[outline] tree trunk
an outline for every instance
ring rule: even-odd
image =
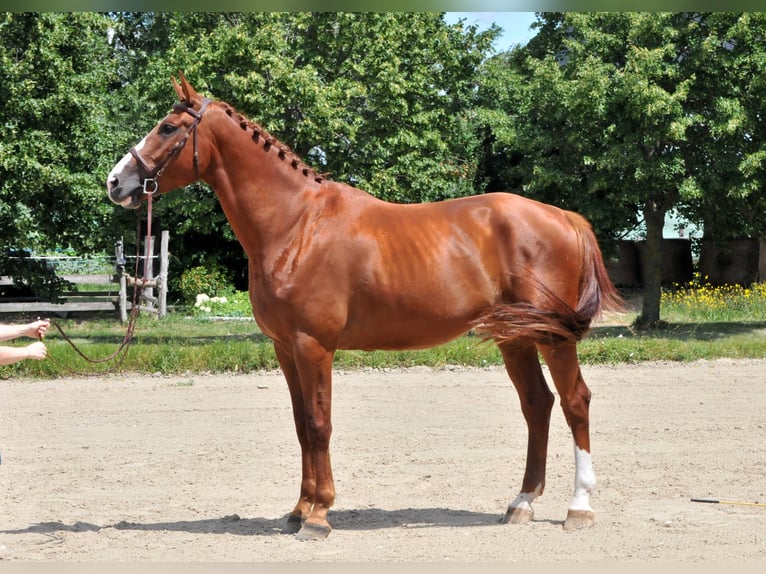
[[[637,324],[644,326],[651,327],[660,325],[660,307],[662,280],[662,243],[666,209],[654,202],[649,201],[644,209],[644,219],[646,226],[646,247],[643,263],[644,293],[641,313],[637,320]]]

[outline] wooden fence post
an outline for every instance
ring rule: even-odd
[[[127,287],[143,289],[139,301],[135,301],[140,310],[155,314],[160,318],[164,318],[167,314],[167,303],[169,256],[169,231],[165,230],[161,234],[159,274],[155,277],[153,260],[154,256],[154,238],[150,237],[145,243],[143,271],[143,278],[133,277],[125,272],[125,259],[122,240],[118,241],[115,248],[116,268],[120,286],[119,296],[120,318],[122,322],[127,322]],[[158,295],[154,295],[154,287],[158,288]]]
[[[149,236],[145,244],[144,259],[144,284],[145,286],[143,292],[144,298],[151,303],[154,298],[153,282],[154,276],[154,236]]]
[[[120,319],[122,323],[127,322],[127,282],[125,274],[125,268],[126,260],[124,256],[123,241],[121,237],[115,244],[115,270],[119,285],[119,307]]]
[[[167,308],[168,275],[169,259],[168,247],[169,241],[169,230],[163,230],[161,235],[160,258],[160,267],[158,279],[159,294],[158,313],[158,318],[163,318],[166,316]]]

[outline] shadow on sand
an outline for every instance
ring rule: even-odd
[[[1,531],[5,534],[17,534],[34,533],[48,535],[64,532],[81,532],[98,531],[104,528],[113,528],[119,530],[158,531],[171,531],[192,533],[250,535],[267,536],[281,534],[287,519],[287,515],[277,518],[242,518],[235,514],[224,517],[186,521],[172,521],[148,523],[121,521],[115,524],[103,526],[79,521],[72,524],[67,524],[56,521],[37,523],[23,529]],[[361,531],[403,527],[412,528],[454,527],[459,528],[501,525],[501,515],[494,513],[484,513],[442,508],[410,508],[392,511],[372,508],[361,510],[345,510],[331,511],[328,517],[335,530]]]

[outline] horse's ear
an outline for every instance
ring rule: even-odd
[[[198,95],[192,86],[188,82],[185,77],[183,73],[179,71],[180,78],[181,82],[181,86],[185,95],[185,100],[190,103],[191,103],[194,98],[198,97]]]
[[[171,77],[174,89],[176,93],[179,100],[179,101],[183,101],[185,98],[185,96],[183,92],[181,87],[176,80],[175,77]]]
[[[180,86],[173,76],[172,80],[174,88],[180,101],[184,101],[190,104],[198,95],[194,88],[189,84],[184,75],[183,72],[179,71],[180,79]]]

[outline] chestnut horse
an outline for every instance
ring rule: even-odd
[[[504,521],[523,524],[533,517],[532,503],[544,491],[549,425],[554,396],[547,386],[538,356],[538,350],[548,366],[575,444],[575,485],[564,528],[591,526],[595,515],[588,500],[595,484],[589,441],[589,391],[580,372],[576,346],[600,311],[619,307],[620,300],[607,275],[596,239],[588,223],[580,215],[512,194],[495,193],[425,204],[401,205],[384,202],[359,189],[324,178],[301,161],[289,148],[225,103],[201,97],[182,75],[173,84],[179,100],[165,118],[111,170],[106,184],[110,200],[125,207],[138,208],[145,192],[163,193],[202,179],[212,188],[249,259],[249,291],[254,317],[262,332],[271,339],[290,392],[297,435],[303,456],[299,500],[288,517],[285,530],[303,539],[327,537],[331,529],[326,515],[336,499],[330,457],[333,358],[337,349],[420,349],[442,344],[473,329],[498,343],[509,377],[517,389],[529,433],[526,468],[520,492],[509,505]]]

